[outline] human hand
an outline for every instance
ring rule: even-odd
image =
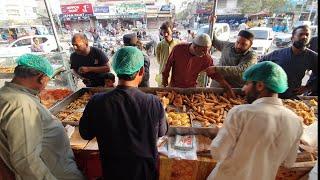
[[[214,74],[216,71],[214,66],[212,66],[208,67],[206,70],[205,68],[205,72],[206,72],[208,76]]]
[[[162,83],[163,87],[167,87],[168,85],[168,80],[163,78],[162,81]]]
[[[215,15],[210,15],[208,19],[209,19],[209,23],[213,22],[214,24],[216,22],[217,16]]]
[[[89,71],[89,67],[88,67],[83,66],[79,68],[78,72],[82,74],[88,73]]]

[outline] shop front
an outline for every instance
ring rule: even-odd
[[[92,4],[88,3],[84,3],[84,4],[61,5],[61,8],[62,14],[58,15],[62,23],[67,29],[80,31],[89,30],[89,27],[92,27],[94,24],[92,20],[93,16],[93,11]]]

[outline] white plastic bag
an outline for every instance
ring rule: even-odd
[[[192,148],[188,150],[184,150],[176,148],[175,145],[175,141],[176,137],[169,137],[168,142],[168,156],[169,158],[182,159],[193,160],[197,160],[196,145],[196,140],[194,135],[192,135]]]

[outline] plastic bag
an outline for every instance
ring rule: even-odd
[[[168,156],[169,158],[182,159],[193,160],[197,160],[196,145],[196,140],[194,135],[191,136],[192,140],[192,145],[191,147],[187,145],[184,149],[180,147],[177,148],[176,137],[177,139],[177,137],[181,139],[181,136],[183,139],[183,136],[176,135],[175,137],[169,137],[168,142]]]
[[[157,142],[157,148],[159,153],[163,155],[168,156],[168,136],[162,136],[164,137],[160,137]]]

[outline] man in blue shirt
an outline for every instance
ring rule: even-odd
[[[318,54],[315,52],[307,48],[311,37],[311,31],[308,26],[304,25],[305,26],[299,26],[294,29],[292,33],[292,46],[287,48],[276,50],[263,57],[260,61],[272,61],[278,64],[284,69],[287,74],[288,78],[288,85],[289,87],[287,91],[279,95],[281,99],[282,98],[296,98],[296,96],[301,94],[310,93],[313,95],[317,95],[318,68]],[[302,87],[302,79],[304,78],[306,70],[312,70],[312,73],[306,85]]]

